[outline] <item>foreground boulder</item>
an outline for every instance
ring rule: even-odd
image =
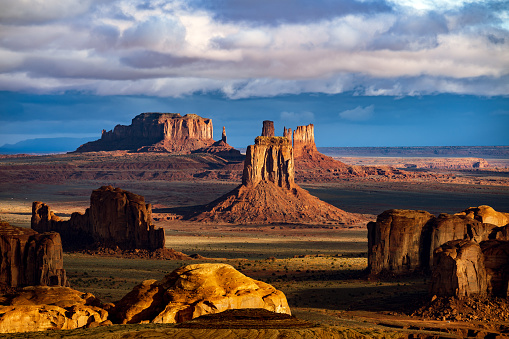
[[[377,217],[377,221],[368,223],[368,269],[371,274],[378,274],[385,271],[397,274],[405,273],[409,273],[419,269],[426,269],[423,257],[428,255],[421,245],[428,232],[425,226],[435,216],[425,211],[418,211],[398,209],[392,209],[384,212]]]
[[[61,239],[59,234],[55,232],[39,233],[30,229],[12,226],[4,222],[0,222],[0,286],[15,287],[37,285],[46,285],[51,286],[55,285],[64,286],[68,285],[66,273],[63,267],[63,253]]]
[[[66,329],[73,329],[88,326],[107,324],[108,312],[102,308],[100,302],[93,295],[81,292],[65,287],[41,287],[26,287],[14,294],[4,296],[0,298],[0,333],[26,332],[35,331]]]
[[[270,285],[263,282],[254,280],[242,274],[229,265],[225,264],[198,264],[183,267],[174,271],[159,281],[153,280],[144,281],[123,298],[116,305],[113,316],[116,322],[125,324],[130,323],[150,322],[155,323],[173,323],[186,321],[206,314],[217,313],[231,309],[254,308],[262,308],[273,312],[291,314],[285,295]]]
[[[478,243],[492,239],[503,240],[509,240],[509,226],[499,226],[505,223],[505,213],[497,212],[488,206],[481,206],[477,208],[470,208],[463,212],[452,215],[443,213],[436,217],[425,211],[403,210],[389,210],[384,212],[377,217],[377,221],[368,223],[368,269],[370,274],[377,275],[384,271],[393,274],[402,274],[417,271],[429,272],[433,267],[435,249],[451,240],[471,240]],[[496,222],[496,225],[489,222]]]
[[[213,135],[213,128],[211,119],[203,118],[195,114],[188,114],[182,116],[178,113],[143,113],[132,119],[132,124],[128,126],[118,125],[111,131],[102,131],[101,139],[87,143],[79,147],[75,152],[89,152],[123,150],[143,152],[173,152],[186,154],[194,150],[214,144]]]
[[[194,221],[240,223],[244,224],[255,223],[307,223],[330,224],[354,224],[364,220],[361,215],[348,213],[316,198],[298,186],[294,180],[295,175],[293,149],[290,140],[285,137],[260,136],[255,139],[255,144],[248,146],[245,157],[242,184],[234,190],[205,206],[201,210],[187,217]],[[266,134],[272,134],[270,124],[264,123],[264,130]]]
[[[482,250],[479,244],[471,240],[454,240],[448,242],[434,250],[434,257],[432,279],[430,291],[431,295],[444,296],[453,296],[460,297],[478,295],[486,295],[488,286],[487,277]]]
[[[145,203],[144,197],[112,186],[104,186],[92,192],[90,200],[90,208],[82,214],[76,212],[72,214],[70,220],[66,221],[62,220],[51,211],[48,205],[41,202],[34,202],[32,208],[32,216],[31,225],[32,229],[43,232],[54,231],[61,233],[65,248],[76,248],[93,245],[114,248],[118,247],[123,250],[145,249],[153,251],[164,247],[165,239],[163,229],[154,229],[151,213],[151,205]]]

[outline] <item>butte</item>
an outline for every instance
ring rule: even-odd
[[[297,185],[294,180],[294,152],[290,138],[273,136],[274,132],[272,122],[264,122],[263,134],[255,139],[255,144],[247,147],[242,179],[242,184],[229,193],[206,205],[199,211],[195,212],[186,218],[194,221],[209,222],[223,222],[241,224],[263,223],[272,224],[318,224],[353,225],[364,220],[362,215],[345,212],[319,199]]]

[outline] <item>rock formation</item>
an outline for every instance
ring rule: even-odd
[[[306,154],[312,157],[318,153],[315,142],[314,135],[314,124],[310,124],[306,126],[298,126],[293,133],[293,140],[294,154],[295,158],[301,158]]]
[[[143,113],[132,119],[132,124],[128,126],[118,125],[111,131],[107,132],[103,129],[101,139],[87,143],[79,147],[75,152],[88,152],[122,150],[145,152],[173,152],[186,154],[193,150],[212,145],[214,143],[213,136],[213,128],[211,119],[202,118],[195,114],[187,114],[183,117],[177,113]]]
[[[275,135],[274,123],[273,121],[265,120],[264,122],[263,120],[263,125],[261,137],[274,137]]]
[[[242,155],[240,151],[231,146],[226,142],[227,138],[226,134],[225,127],[223,127],[222,136],[221,140],[214,142],[212,145],[194,150],[190,153],[210,153],[229,161],[238,162],[244,160],[244,156]]]
[[[63,267],[63,255],[61,239],[59,234],[54,232],[42,233],[42,234],[30,229],[12,226],[4,222],[0,222],[0,286],[14,287],[40,285],[45,285],[52,286],[57,285],[64,286],[68,285],[65,271]]]
[[[242,185],[204,207],[204,211],[199,211],[187,218],[198,221],[240,223],[309,223],[332,224],[353,224],[364,219],[359,215],[350,214],[320,200],[295,184],[294,177],[293,149],[288,139],[284,137],[274,137],[260,136],[255,139],[255,145],[248,146],[244,163]]]
[[[377,217],[377,221],[368,223],[368,269],[371,274],[378,274],[384,271],[390,272],[396,274],[407,273],[427,268],[427,260],[423,259],[429,253],[421,244],[426,241],[422,240],[426,237],[427,231],[426,224],[435,217],[431,214],[424,211],[420,211],[393,209],[384,212]]]
[[[509,241],[488,240],[480,243],[483,252],[488,284],[488,293],[492,295],[505,298],[505,297],[509,297]]]
[[[464,216],[468,218],[477,220],[483,223],[487,223],[492,224],[498,226],[504,226],[509,225],[509,213],[498,212],[489,206],[484,205],[477,207],[471,207],[467,209],[462,212],[455,214]]]
[[[65,247],[83,247],[83,245],[90,245],[116,248],[117,246],[122,250],[145,249],[152,251],[164,247],[165,239],[163,229],[155,229],[152,221],[150,204],[146,204],[143,196],[110,186],[104,186],[92,192],[90,200],[90,207],[82,214],[76,212],[72,214],[70,220],[65,221],[55,216],[48,206],[41,202],[34,202],[32,209],[32,229],[43,232],[50,231],[55,231],[60,233],[63,239]]]
[[[198,264],[183,267],[174,271],[159,281],[153,280],[144,281],[118,302],[113,312],[117,322],[124,324],[137,323],[144,321],[155,323],[173,323],[186,321],[206,314],[217,313],[231,309],[254,308],[262,308],[273,312],[290,314],[290,309],[284,294],[270,285],[263,282],[254,280],[242,274],[229,265],[225,264]]]
[[[107,320],[108,312],[101,307],[100,301],[90,294],[83,293],[66,287],[47,287],[40,286],[36,287],[26,287],[14,294],[7,295],[0,298],[0,333],[6,333],[40,331],[46,330],[69,329],[104,325],[112,323]]]
[[[491,239],[508,240],[509,226],[500,227],[485,221],[497,222],[499,226],[505,222],[505,213],[497,212],[487,206],[481,206],[476,208],[471,208],[463,212],[452,215],[443,213],[436,217],[427,212],[407,210],[388,210],[378,216],[376,223],[372,222],[368,223],[368,269],[371,274],[378,274],[384,271],[396,274],[409,273],[417,270],[427,271],[432,268],[434,261],[434,250],[445,243],[454,240],[471,240],[478,243]],[[470,211],[477,211],[476,214]],[[484,211],[484,214],[478,211]]]
[[[487,291],[487,276],[484,263],[484,258],[479,244],[471,240],[453,240],[446,243],[434,250],[434,257],[432,279],[430,291],[431,295],[444,296],[454,296],[459,297],[477,295],[485,295]]]

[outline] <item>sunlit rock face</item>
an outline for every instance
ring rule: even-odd
[[[132,119],[132,124],[128,126],[122,125],[117,125],[112,131],[107,131],[103,130],[101,139],[87,143],[79,147],[75,152],[111,151],[118,150],[125,150],[143,152],[154,152],[189,153],[194,150],[214,144],[213,135],[213,127],[211,119],[203,118],[195,114],[187,114],[183,117],[178,113],[143,113]]]
[[[235,270],[231,265],[223,264],[197,264],[183,267],[174,271],[160,280],[147,280],[137,286],[116,304],[113,317],[116,322],[126,324],[147,321],[155,323],[173,323],[186,321],[206,314],[217,313],[230,309],[253,308],[260,308],[279,313],[291,314],[285,295],[274,287],[264,282],[254,280]]]

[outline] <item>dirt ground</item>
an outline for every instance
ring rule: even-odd
[[[0,182],[0,218],[16,226],[30,227],[31,201],[44,201],[60,216],[67,217],[74,211],[83,212],[89,205],[91,191],[103,185],[113,185],[145,196],[146,201],[152,204],[156,226],[165,228],[167,247],[189,254],[199,254],[206,259],[183,261],[114,258],[65,253],[64,264],[72,287],[78,290],[92,293],[105,302],[118,300],[140,282],[147,279],[160,279],[166,274],[183,265],[206,262],[222,262],[230,264],[248,276],[270,283],[285,293],[293,314],[300,319],[335,329],[353,329],[364,336],[397,337],[393,331],[410,337],[419,335],[463,337],[467,334],[482,337],[509,330],[509,323],[435,321],[411,314],[429,301],[426,278],[417,276],[380,281],[370,280],[364,275],[367,264],[367,232],[364,224],[347,229],[339,227],[314,225],[254,225],[244,226],[205,224],[166,220],[166,212],[173,207],[198,205],[208,203],[237,186],[238,182],[214,180],[168,181],[164,180],[120,180],[110,176],[102,180],[72,180],[59,183],[41,181],[21,183]],[[301,185],[314,195],[346,211],[376,215],[389,208],[406,208],[426,210],[435,214],[442,212],[454,213],[469,207],[487,204],[501,211],[509,212],[509,186],[476,184],[471,180],[466,184],[415,181],[411,182],[376,182],[368,180],[345,180],[337,182]],[[95,329],[88,332],[69,332],[69,335],[94,337]],[[128,337],[125,327],[118,329],[114,325],[111,332]],[[171,326],[157,330],[175,335],[177,330]],[[152,331],[150,325],[139,325],[135,331]]]

